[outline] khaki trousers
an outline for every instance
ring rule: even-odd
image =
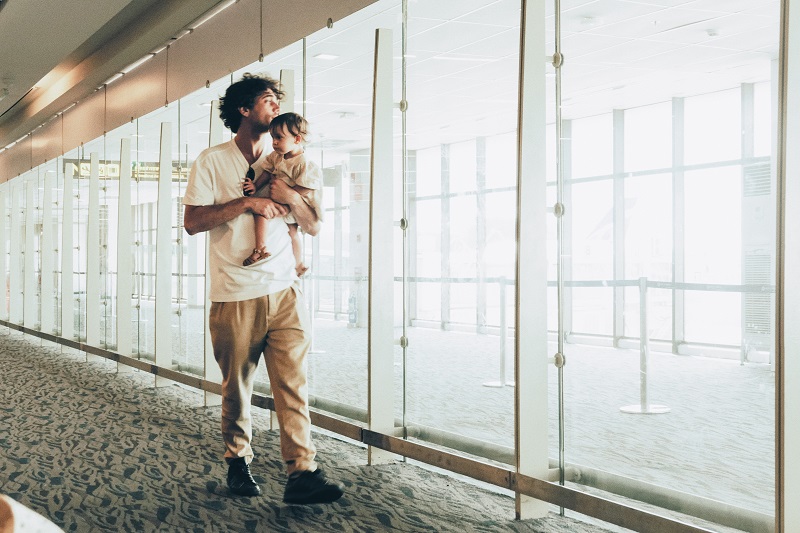
[[[280,428],[281,453],[289,474],[297,470],[314,470],[316,450],[311,440],[307,382],[305,358],[310,346],[309,323],[301,294],[295,285],[279,292],[255,299],[236,302],[212,302],[209,323],[215,358],[222,371],[222,435],[226,447],[225,460],[244,457],[249,464],[253,457],[251,445],[252,433],[251,398],[255,373],[262,353],[266,364]]]

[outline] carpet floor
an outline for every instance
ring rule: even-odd
[[[116,373],[116,364],[109,361],[85,362],[85,354],[8,330],[0,335],[0,491],[51,520],[66,531],[277,532],[382,532],[386,531],[590,533],[614,530],[552,513],[543,519],[515,521],[512,497],[407,462],[367,467],[365,448],[318,432],[314,436],[322,469],[346,485],[346,495],[334,505],[288,506],[281,501],[285,476],[280,456],[277,431],[268,430],[268,413],[255,408],[253,473],[265,493],[259,498],[232,497],[225,484],[218,407],[203,407],[200,393],[175,385],[154,389],[152,375],[140,372]]]

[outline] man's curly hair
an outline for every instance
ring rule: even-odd
[[[270,89],[274,92],[279,100],[286,94],[279,88],[280,84],[277,80],[267,77],[245,73],[241,79],[228,87],[224,96],[220,98],[220,117],[225,125],[234,133],[238,131],[242,118],[239,108],[252,109],[258,96]]]

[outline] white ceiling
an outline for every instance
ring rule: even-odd
[[[565,57],[562,88],[564,118],[581,117],[734,87],[742,83],[769,80],[779,47],[779,0],[561,0],[562,50]],[[408,59],[409,143],[410,149],[513,130],[516,122],[520,0],[410,0],[409,5]],[[351,149],[369,146],[374,31],[380,26],[395,30],[396,51],[400,49],[400,0],[382,0],[307,39],[308,57],[307,74],[308,114],[313,128]],[[10,97],[0,102],[0,112],[45,75],[91,51],[85,43],[97,44],[105,20],[113,21],[132,8],[126,0],[80,1],[37,0],[0,0],[5,6],[0,13],[0,78],[13,78]],[[294,68],[299,80],[303,58],[299,44],[271,55],[266,63],[249,68]],[[553,2],[547,2],[547,42],[541,58],[548,75],[549,119],[553,120],[554,70],[543,60],[554,51]],[[64,4],[95,10],[87,20],[80,16],[80,31],[75,34],[76,17]],[[37,19],[42,11],[52,11],[69,23],[51,26]],[[396,99],[400,99],[400,57],[396,58]],[[42,38],[30,39],[30,35],[48,35],[46,51],[37,50]],[[12,14],[25,22],[7,33]],[[320,51],[338,56],[328,61],[313,58]],[[0,119],[0,146],[15,139],[2,138],[5,116]],[[6,46],[14,44],[14,61],[7,62]]]
[[[736,87],[743,83],[769,81],[773,62],[778,56],[780,5],[779,0],[562,0],[560,21],[564,65],[562,71],[563,118],[577,118]],[[516,127],[520,0],[465,0],[457,1],[410,0],[408,18],[408,146],[412,149],[511,131]],[[352,137],[352,147],[368,147],[373,35],[377,26],[395,30],[395,50],[400,50],[400,8],[397,0],[383,0],[344,21],[338,32],[322,33],[309,39],[308,92],[311,100],[338,104],[314,107],[313,121],[342,142]],[[543,60],[554,53],[555,21],[552,2],[547,2],[546,38],[542,67],[548,72],[548,121],[554,121],[555,69]],[[326,65],[312,60],[317,50],[340,56]],[[400,60],[396,57],[396,100],[400,100]],[[360,118],[343,120],[343,116]]]

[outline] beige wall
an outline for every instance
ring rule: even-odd
[[[87,96],[75,106],[35,130],[21,142],[0,154],[0,182],[6,181],[41,164],[102,135],[165,104],[167,100],[172,102],[204,86],[207,80],[212,82],[257,60],[261,52],[260,19],[262,0],[240,0],[206,23],[173,43],[144,64],[107,87],[107,93],[102,89]],[[375,0],[338,0],[334,2],[320,2],[316,0],[296,0],[290,3],[277,0],[264,0],[263,51],[265,56],[325,27],[329,18],[337,21],[371,4]]]

